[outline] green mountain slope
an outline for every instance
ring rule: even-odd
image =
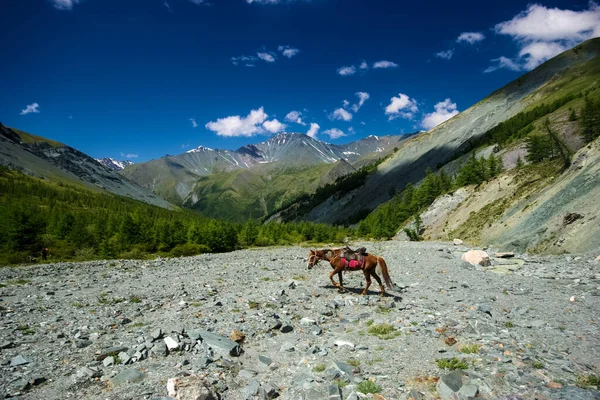
[[[424,177],[426,169],[442,165],[471,146],[471,142],[475,141],[495,126],[522,111],[531,109],[543,103],[547,103],[570,94],[577,94],[590,88],[596,87],[600,78],[600,39],[592,39],[552,59],[507,85],[458,115],[435,128],[406,141],[395,154],[379,166],[377,172],[369,177],[363,186],[337,199],[330,198],[315,208],[304,219],[325,222],[356,222],[358,218],[389,199],[393,193],[403,190],[408,183],[416,183]]]

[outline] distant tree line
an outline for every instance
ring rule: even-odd
[[[128,198],[104,193],[97,193],[81,187],[46,182],[2,167],[0,171],[0,264],[12,264],[30,261],[32,257],[39,257],[42,248],[49,247],[51,260],[81,260],[99,258],[143,258],[151,254],[170,256],[192,255],[207,252],[225,252],[244,246],[258,246],[300,243],[305,241],[328,242],[341,242],[345,237],[353,235],[353,230],[308,222],[296,224],[269,224],[263,225],[251,220],[244,224],[238,224],[206,218],[194,212],[184,209],[173,211],[139,202]]]

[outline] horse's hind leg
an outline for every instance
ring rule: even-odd
[[[371,280],[369,271],[365,269],[364,271],[363,271],[366,282],[366,285],[364,289],[361,294],[362,295],[366,295],[368,291],[368,289],[371,284]]]
[[[378,283],[380,287],[381,295],[382,296],[386,295],[385,294],[385,289],[380,278],[377,274],[374,268],[370,273],[375,279]]]

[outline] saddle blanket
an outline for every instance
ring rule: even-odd
[[[360,270],[363,268],[364,264],[364,258],[363,260],[359,262],[358,260],[352,260],[348,262],[345,258],[341,258],[341,262],[344,267],[350,270]]]

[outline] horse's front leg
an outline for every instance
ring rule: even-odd
[[[339,283],[340,283],[339,288],[340,292],[346,291],[343,285],[342,271],[341,269],[338,273]]]
[[[341,286],[336,282],[334,281],[333,276],[337,273],[335,269],[330,273],[329,278],[333,285],[333,286],[337,287]]]

